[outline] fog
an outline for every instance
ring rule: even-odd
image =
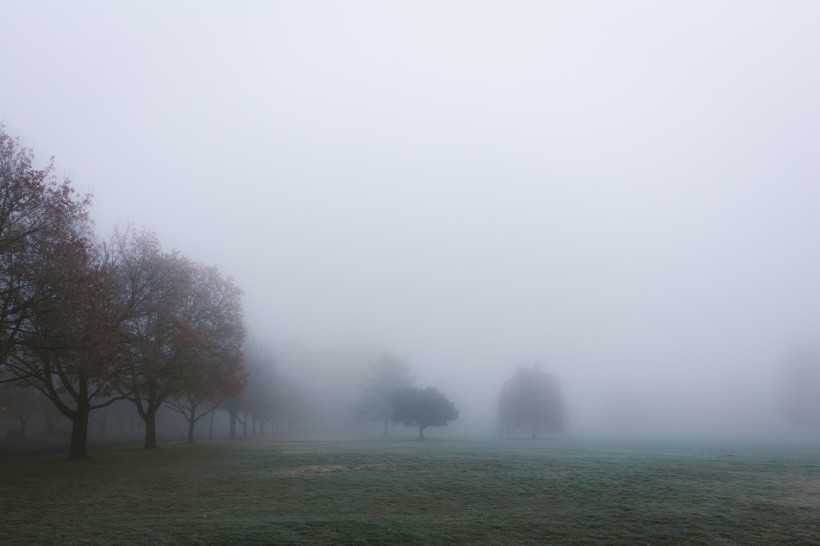
[[[100,233],[109,233],[118,222],[134,222],[156,232],[164,245],[227,273],[244,289],[248,329],[271,344],[281,370],[300,381],[308,398],[348,405],[368,362],[386,350],[411,362],[419,386],[435,386],[455,402],[461,413],[446,434],[493,434],[497,395],[518,366],[536,363],[561,378],[572,435],[799,439],[815,432],[788,427],[778,410],[782,363],[792,348],[820,342],[820,261],[815,246],[820,227],[820,36],[816,30],[820,7],[816,2],[695,1],[691,2],[243,2],[37,2],[5,1],[0,47],[0,121],[43,159],[54,153],[58,172],[94,195],[93,215]]]

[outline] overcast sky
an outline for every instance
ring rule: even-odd
[[[318,347],[361,342],[410,359],[422,384],[437,385],[467,408],[490,404],[514,366],[538,360],[560,376],[580,422],[622,395],[670,417],[719,411],[729,426],[752,426],[749,407],[769,407],[781,359],[795,343],[815,343],[820,333],[820,3],[811,1],[549,2],[502,1],[312,2],[59,2],[4,0],[0,25],[0,120],[42,159],[55,154],[58,173],[94,195],[93,218],[106,234],[119,219],[155,230],[165,245],[232,275],[244,290],[249,328],[276,343],[294,339]]]

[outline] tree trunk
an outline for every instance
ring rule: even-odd
[[[233,409],[229,409],[230,427],[229,439],[234,440],[236,437],[236,430],[237,410]]]
[[[195,412],[192,410],[191,416],[188,417],[188,433],[187,444],[194,444],[194,436],[195,420],[193,416]]]
[[[147,449],[153,449],[157,448],[156,431],[156,415],[160,407],[160,403],[155,401],[155,398],[152,396],[145,401],[145,406],[143,409],[142,400],[131,400],[135,403],[138,414],[145,426],[145,438],[144,447]],[[131,424],[131,432],[133,433],[134,426],[132,415]]]
[[[157,449],[156,430],[156,416],[157,408],[151,408],[145,412],[143,418],[145,426],[145,449]]]
[[[70,459],[81,459],[87,457],[87,445],[88,425],[90,410],[89,404],[80,404],[74,412],[72,416],[72,431],[70,447]]]

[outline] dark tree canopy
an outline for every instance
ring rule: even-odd
[[[436,389],[432,387],[426,388],[410,388],[393,392],[391,397],[392,419],[394,423],[400,423],[410,427],[417,427],[419,431],[419,439],[424,439],[424,430],[429,426],[447,426],[448,422],[456,419],[459,413],[452,402]]]
[[[515,375],[505,383],[499,399],[498,434],[502,437],[509,437],[524,433],[535,439],[540,432],[551,434],[559,434],[563,431],[565,415],[563,397],[559,381],[554,375],[544,373],[537,365],[530,368],[519,368]]]
[[[359,408],[360,414],[367,419],[379,420],[384,422],[383,435],[388,436],[388,425],[391,414],[391,396],[395,391],[408,388],[412,385],[414,380],[409,363],[386,352],[369,367],[364,377],[362,385],[362,393]]]
[[[108,403],[116,380],[116,309],[106,282],[108,271],[99,254],[88,213],[90,197],[77,195],[67,180],[58,182],[53,175],[53,165],[39,171],[33,167],[33,154],[7,135],[0,125],[0,381],[22,381],[39,390],[53,402],[57,409],[72,421],[71,457],[84,458],[89,412]]]
[[[8,136],[0,124],[0,384],[15,382],[39,390],[72,424],[70,457],[85,458],[89,422],[92,410],[102,411],[124,397],[133,401],[146,425],[146,447],[155,446],[155,413],[163,401],[174,402],[189,421],[189,439],[194,422],[223,399],[241,391],[246,381],[241,367],[244,332],[240,291],[231,279],[224,279],[217,270],[192,263],[176,253],[163,253],[153,233],[131,229],[116,234],[108,244],[97,242],[89,215],[90,197],[77,195],[67,180],[57,181],[51,164],[41,170],[33,168],[33,153]],[[23,431],[30,412],[18,403]]]
[[[86,255],[88,245],[90,197],[76,194],[68,180],[59,181],[53,174],[53,163],[49,163],[44,169],[35,169],[33,150],[22,147],[19,141],[5,133],[5,128],[0,123],[0,381],[23,379],[29,375],[6,368],[15,357],[25,337],[33,332],[32,321],[42,315],[51,312],[57,291],[64,293],[72,288],[73,279],[66,274],[73,269],[63,270],[62,259],[75,257],[74,266]]]

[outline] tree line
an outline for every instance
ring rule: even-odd
[[[78,194],[69,180],[55,178],[53,160],[40,170],[34,166],[34,153],[0,128],[0,383],[9,385],[20,422],[19,434],[24,437],[27,420],[38,410],[52,430],[59,414],[71,421],[70,457],[85,458],[91,412],[103,415],[113,403],[130,401],[144,426],[144,447],[157,448],[157,413],[167,407],[185,417],[188,442],[193,441],[195,424],[220,406],[228,411],[231,438],[292,422],[307,411],[298,387],[274,372],[272,352],[259,343],[247,343],[239,287],[216,268],[195,263],[177,251],[164,251],[155,233],[130,226],[118,228],[104,241],[95,236],[90,214],[91,196]],[[372,364],[362,380],[358,409],[360,417],[382,421],[385,436],[390,422],[417,428],[421,439],[427,426],[443,426],[459,417],[455,405],[434,387],[416,388],[410,364],[386,353]],[[499,395],[498,435],[560,433],[565,413],[557,379],[535,369],[521,368]]]
[[[186,417],[191,439],[194,424],[218,402],[241,392],[245,384],[242,349],[245,332],[240,289],[215,268],[195,263],[177,252],[163,252],[154,233],[130,227],[116,230],[107,241],[96,238],[90,216],[91,195],[79,195],[68,180],[57,180],[52,162],[40,170],[34,166],[34,153],[0,128],[0,365],[0,383],[17,382],[38,390],[71,422],[70,457],[85,457],[90,412],[121,400],[131,400],[145,425],[145,447],[156,447],[156,413],[165,404]]]

